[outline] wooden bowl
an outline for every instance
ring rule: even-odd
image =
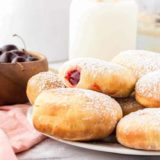
[[[11,63],[0,63],[0,105],[9,105],[13,104],[29,102],[28,101],[26,94],[26,91],[27,81],[34,75],[40,72],[49,70],[48,69],[48,63],[46,57],[36,52],[28,51],[29,54],[36,56],[39,60],[35,61],[27,62],[21,62],[13,64]]]

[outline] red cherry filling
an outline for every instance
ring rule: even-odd
[[[101,91],[101,89],[99,85],[95,84],[90,88],[96,91]]]
[[[74,71],[69,72],[66,77],[66,78],[70,83],[70,84],[74,86],[77,85],[80,79],[80,71],[76,70],[72,70]]]

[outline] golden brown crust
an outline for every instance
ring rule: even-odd
[[[136,84],[135,90],[136,94],[136,100],[141,104],[146,107],[160,107],[160,91],[159,93],[160,89],[160,72],[159,70],[157,71],[151,72],[147,74],[140,78]]]
[[[66,86],[68,87],[72,87],[88,89],[95,90],[106,94],[115,97],[126,97],[130,95],[134,88],[136,80],[134,76],[129,70],[122,66],[109,62],[97,59],[91,58],[81,58],[77,59],[74,59],[67,62],[61,67],[60,72],[60,76],[63,80]],[[71,70],[76,70],[80,71],[80,79],[77,85],[76,86],[72,86],[66,77],[66,76]]]
[[[137,102],[134,97],[129,97],[127,98],[122,98],[116,99],[120,105],[122,109],[123,113],[124,116],[136,111],[143,109],[145,108],[140,104],[138,103]]]
[[[130,114],[121,119],[117,126],[116,134],[118,142],[127,147],[136,149],[149,150],[160,150],[160,132],[159,128],[160,124],[160,109],[156,108],[148,108],[146,109],[137,111]]]
[[[38,74],[35,75],[29,79],[27,86],[27,91],[26,89],[27,96],[29,100],[32,103],[30,104],[34,104],[34,102],[38,95],[44,90],[55,88],[59,88],[63,87],[64,88],[65,86],[60,79],[57,74],[54,73],[50,71],[46,72],[42,72]]]
[[[122,117],[122,111],[119,105],[115,100],[108,96],[94,91],[79,89],[75,89],[67,88],[63,89],[59,88],[57,89],[53,89],[42,92],[37,98],[34,105],[33,118],[33,123],[36,129],[44,133],[57,137],[68,140],[77,141],[85,141],[99,139],[103,138],[111,134],[120,118]]]
[[[140,94],[136,93],[136,100],[142,105],[149,108],[159,108],[160,106],[160,98],[159,100],[157,99],[145,97],[142,95],[138,95]]]
[[[160,69],[160,54],[155,52],[148,51],[142,50],[128,50],[130,51],[126,51],[122,52],[115,57],[113,58],[112,62],[119,64],[131,70],[134,74],[137,80],[146,74],[150,72],[155,71]]]

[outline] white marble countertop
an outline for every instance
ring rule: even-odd
[[[123,160],[121,159],[128,160],[159,160],[160,158],[160,156],[131,156],[116,154],[107,153],[103,152],[94,151],[86,149],[71,146],[48,138],[42,142],[34,147],[28,151],[21,153],[17,155],[19,160]],[[51,67],[58,69],[62,62],[60,63],[52,64]]]

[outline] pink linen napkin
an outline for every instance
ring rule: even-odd
[[[34,145],[42,141],[45,137],[38,133],[28,121],[26,117],[27,111],[28,110],[30,106],[25,104],[20,105],[8,106],[0,107],[0,159],[7,160],[16,160],[16,157],[14,153],[18,153],[29,149],[30,148]]]

